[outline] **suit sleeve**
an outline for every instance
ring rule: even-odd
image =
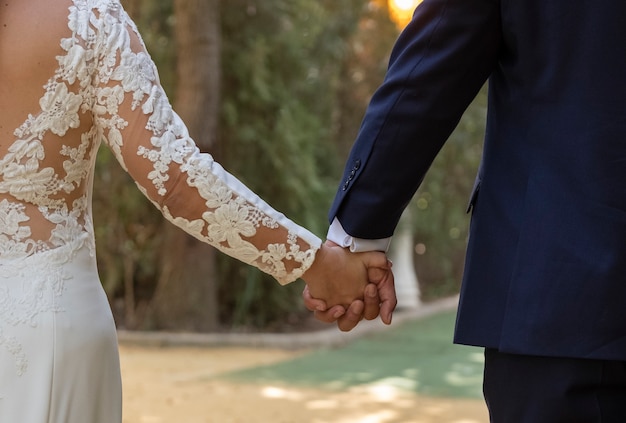
[[[349,235],[366,239],[385,238],[391,236],[404,209],[419,186],[435,157],[457,124],[462,114],[485,82],[496,65],[501,42],[500,2],[496,0],[425,0],[416,10],[412,20],[401,34],[393,48],[385,80],[372,97],[356,140],[346,164],[342,180],[329,214],[330,221],[337,217]]]

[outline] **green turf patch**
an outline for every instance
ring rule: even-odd
[[[481,398],[483,358],[482,349],[453,345],[451,341],[455,317],[455,312],[447,312],[427,319],[405,323],[376,334],[360,339],[340,348],[318,350],[290,361],[228,373],[221,376],[228,379],[248,382],[292,384],[334,390],[345,389],[359,384],[383,389],[394,388],[435,396]]]

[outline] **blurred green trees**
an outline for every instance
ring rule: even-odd
[[[423,300],[428,300],[458,292],[462,276],[469,225],[469,216],[466,212],[470,194],[481,157],[487,106],[486,88],[481,91],[467,110],[456,128],[432,165],[410,206],[414,225],[415,263]]]
[[[218,125],[210,151],[225,167],[275,207],[323,238],[327,227],[326,214],[342,171],[344,161],[372,92],[382,80],[391,46],[397,36],[397,30],[390,21],[386,10],[366,0],[230,0],[220,2],[221,45]],[[99,154],[94,205],[100,272],[119,324],[130,328],[153,329],[169,327],[150,318],[150,309],[161,275],[160,256],[168,248],[164,241],[163,220],[154,208],[141,195],[104,148]],[[440,154],[412,205],[416,232],[416,265],[424,296],[430,298],[455,292],[458,288],[468,222],[464,210],[479,159],[484,117],[484,98],[482,93]],[[209,283],[216,284],[219,324],[223,328],[286,330],[307,314],[300,304],[301,282],[282,288],[271,277],[218,253],[216,271]],[[177,96],[176,47],[173,30],[176,17],[171,0],[124,0],[124,4],[136,21],[151,54],[159,67],[161,80],[174,104]]]

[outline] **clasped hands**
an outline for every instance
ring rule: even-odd
[[[371,320],[379,316],[385,324],[390,324],[397,301],[391,264],[383,252],[372,252],[354,253],[330,241],[326,241],[317,253],[315,261],[311,267],[303,276],[306,286],[302,294],[305,306],[314,313],[317,319],[329,323],[336,322],[340,330],[348,331],[354,328],[362,319]]]

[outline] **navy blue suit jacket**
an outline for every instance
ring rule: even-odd
[[[486,140],[476,189],[472,196],[472,219],[455,338],[455,342],[490,347],[513,353],[626,360],[626,1],[617,0],[424,0],[394,47],[385,81],[373,96],[348,162],[329,218],[338,217],[349,235],[371,239],[391,236],[401,214],[439,150],[482,85],[489,79],[489,99]]]

